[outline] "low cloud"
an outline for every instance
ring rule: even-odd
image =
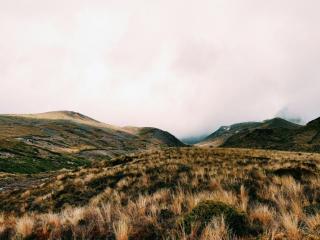
[[[111,124],[120,125],[155,126],[165,129],[181,137],[205,134],[216,129],[220,125],[226,125],[241,121],[260,120],[280,115],[298,118],[305,122],[319,116],[320,58],[319,1],[275,0],[266,1],[258,0],[218,0],[188,1],[176,0],[150,1],[142,0],[132,1],[94,0],[89,2],[80,0],[61,1],[33,0],[0,1],[0,113],[19,113],[40,112],[65,109],[77,111]]]

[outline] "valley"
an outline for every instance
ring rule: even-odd
[[[118,127],[102,123],[78,113],[65,111],[33,115],[0,115],[0,239],[113,239],[117,240],[140,239],[152,240],[157,239],[212,240],[229,239],[294,239],[318,239],[320,222],[320,154],[317,150],[318,142],[318,120],[313,121],[304,126],[298,125],[281,119],[244,123],[223,127],[194,145],[185,145],[170,133],[156,128]]]

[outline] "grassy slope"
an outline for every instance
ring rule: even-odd
[[[272,235],[277,237],[273,239],[313,239],[317,234],[316,224],[320,224],[320,218],[315,218],[320,212],[320,185],[319,172],[320,154],[243,149],[172,148],[164,150],[155,150],[101,162],[96,166],[75,171],[62,172],[58,175],[44,176],[35,175],[28,178],[18,175],[6,176],[6,182],[0,182],[5,191],[0,194],[1,210],[5,212],[22,213],[39,212],[28,219],[34,223],[32,231],[39,237],[44,235],[44,227],[52,239],[70,234],[76,237],[83,236],[87,239],[113,237],[117,239],[146,239],[181,238],[185,234],[190,234],[181,229],[181,221],[202,201],[222,202],[249,219],[247,225],[248,235],[243,239],[269,239]],[[213,239],[219,234],[226,237],[228,232],[219,221],[219,216],[215,216],[218,224],[206,227],[206,232],[200,233],[192,239]],[[3,220],[5,227],[14,227],[16,222],[21,223],[21,219],[11,218],[12,223]],[[16,187],[11,178],[21,178],[22,186]],[[46,226],[50,226],[52,219],[57,219],[50,231]],[[58,213],[49,215],[44,214],[51,211]],[[15,234],[19,234],[20,228],[17,228]],[[38,179],[28,184],[34,178]],[[121,233],[125,238],[120,238]]]
[[[74,167],[88,164],[90,162],[82,158],[75,157],[68,153],[68,151],[63,151],[63,144],[67,146],[65,149],[68,149],[68,144],[69,143],[52,143],[54,137],[65,134],[63,129],[69,127],[67,122],[52,123],[51,121],[42,121],[26,119],[15,117],[0,116],[0,171],[9,172],[15,172],[32,173],[36,172],[60,169],[64,167]]]
[[[0,172],[7,172],[32,173],[76,167],[90,164],[93,160],[110,159],[117,156],[135,151],[151,148],[166,146],[182,146],[183,144],[173,136],[166,132],[156,129],[152,130],[158,134],[142,135],[101,123],[79,114],[71,112],[57,112],[40,115],[7,116],[0,115]],[[139,132],[143,130],[145,128],[140,128]]]

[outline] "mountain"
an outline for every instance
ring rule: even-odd
[[[292,144],[296,146],[298,145],[300,150],[303,151],[312,151],[319,152],[320,150],[320,118],[311,121],[305,126],[294,133]]]
[[[292,129],[297,128],[301,125],[296,124],[280,118],[273,118],[275,119],[266,120],[262,122],[250,122],[238,123],[228,126],[223,126],[221,127],[216,131],[208,136],[198,144],[202,145],[219,146],[220,146],[224,144],[230,137],[236,134],[251,131],[255,129],[278,128],[285,128]]]
[[[266,120],[262,122],[247,122],[234,124],[230,126],[225,126],[221,127],[198,144],[199,145],[219,146],[242,147],[246,147],[265,148],[266,145],[272,147],[277,147],[277,141],[279,141],[283,144],[287,143],[286,137],[288,132],[292,130],[298,129],[302,126],[299,125],[280,118],[273,118],[275,119]],[[269,139],[270,133],[274,133],[274,136]]]
[[[291,122],[281,118],[274,118],[272,119],[263,121],[259,127],[260,128],[281,128],[292,129],[296,129],[300,127],[301,127],[301,125]]]
[[[230,137],[235,134],[241,131],[248,129],[252,129],[259,126],[262,123],[254,122],[247,122],[243,123],[239,123],[228,126],[223,126],[221,127],[216,131],[208,136],[203,140],[200,142],[200,146],[201,145],[220,146],[221,145]]]
[[[68,111],[60,111],[37,114],[13,115],[0,115],[0,172],[15,172],[30,173],[69,168],[85,165],[89,165],[93,160],[110,159],[116,156],[146,149],[163,147],[186,146],[170,133],[154,128],[123,128],[102,123],[79,113]]]
[[[185,146],[183,143],[171,134],[168,132],[155,128],[147,127],[143,127],[145,128],[140,128],[137,135],[142,138],[144,139],[148,139],[153,142],[157,144],[163,144],[169,147],[180,147]]]
[[[320,152],[320,117],[308,123],[307,125],[303,126],[292,123],[285,122],[285,120],[281,119],[277,119],[262,126],[248,131],[242,131],[229,137],[222,145],[224,147],[231,147],[254,148],[269,149],[288,150],[295,151],[316,152]]]

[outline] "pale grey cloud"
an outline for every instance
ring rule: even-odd
[[[89,1],[79,0],[57,1],[37,0],[0,0],[0,113],[16,113],[39,112],[64,109],[75,110],[112,124],[121,125],[156,126],[170,131],[181,137],[205,133],[213,130],[220,125],[249,120],[260,120],[282,114],[301,118],[304,122],[319,116],[320,58],[319,1],[277,0],[200,0],[135,0],[95,0]]]

